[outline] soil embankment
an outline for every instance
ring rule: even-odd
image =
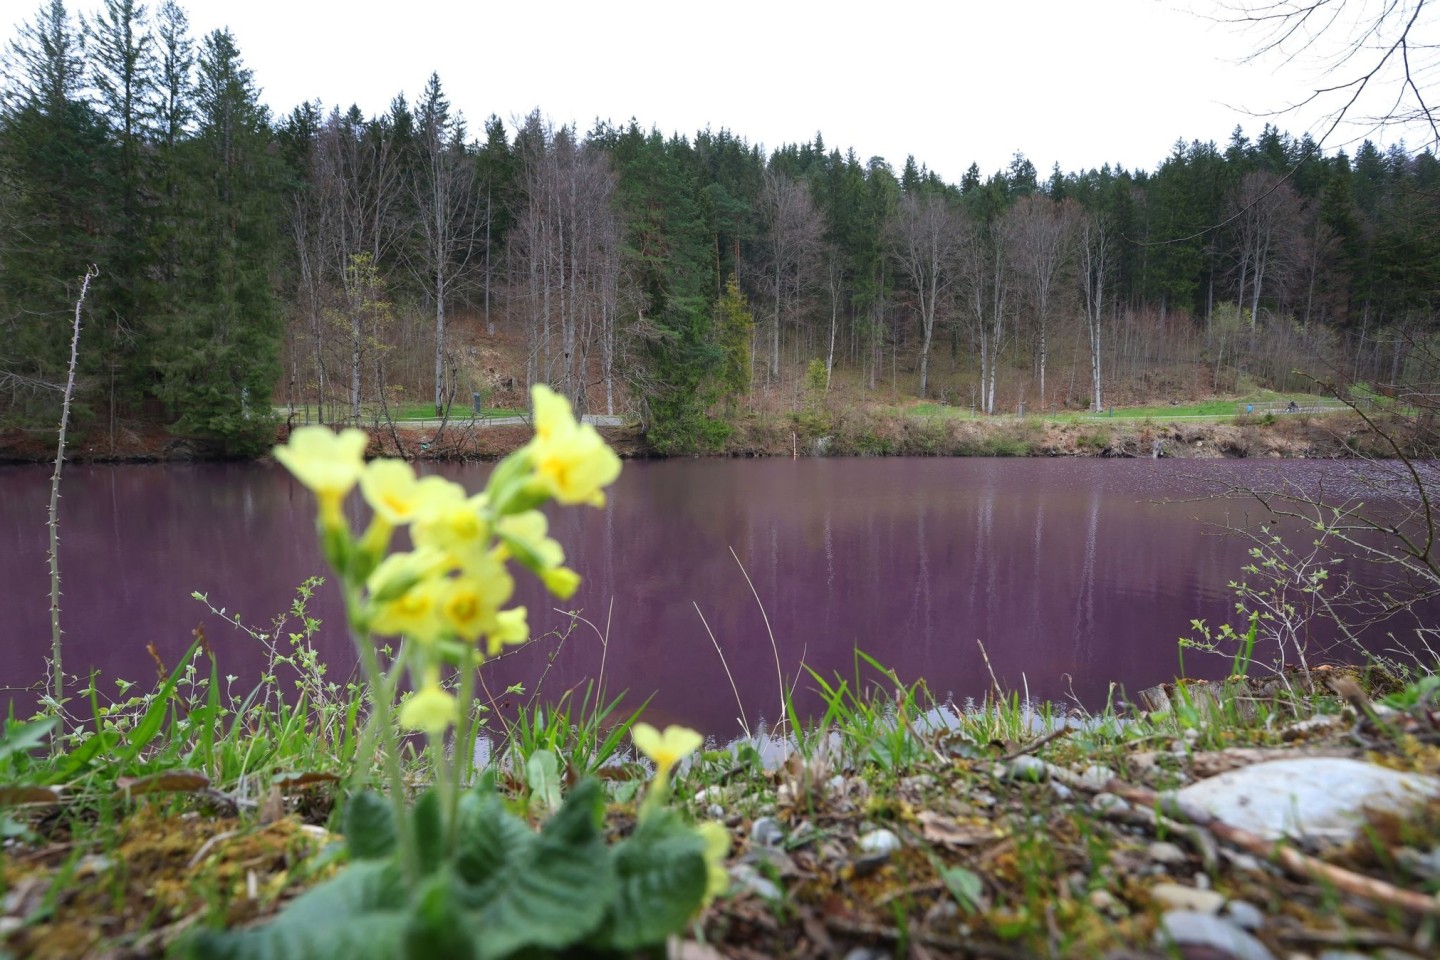
[[[1232,422],[1102,420],[1072,421],[1005,417],[981,419],[874,414],[860,409],[782,416],[740,419],[722,447],[709,453],[720,456],[1030,456],[1240,458],[1328,458],[1385,454],[1361,419],[1346,414],[1300,415],[1236,420]],[[372,454],[397,455],[415,459],[495,459],[523,445],[531,435],[524,425],[486,425],[457,420],[443,427],[372,426]],[[97,462],[155,462],[221,459],[224,453],[196,439],[176,436],[154,423],[120,423],[112,429],[88,431],[67,443],[67,460]],[[0,462],[50,462],[56,453],[53,430],[0,430]],[[638,426],[600,427],[600,432],[623,457],[657,456]],[[287,436],[288,426],[277,427],[277,442]]]

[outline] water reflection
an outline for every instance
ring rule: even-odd
[[[1101,703],[1112,680],[1132,690],[1171,678],[1177,670],[1176,642],[1196,616],[1220,623],[1232,615],[1231,581],[1245,561],[1245,544],[1196,522],[1234,523],[1255,507],[1230,501],[1158,502],[1195,497],[1217,483],[1344,482],[1344,466],[1324,463],[935,460],[668,461],[628,463],[606,509],[552,512],[553,531],[586,581],[572,601],[559,605],[531,585],[520,589],[536,633],[560,634],[486,668],[486,685],[510,711],[529,701],[540,677],[542,701],[599,680],[634,706],[650,696],[650,718],[730,734],[741,711],[723,668],[729,666],[751,723],[780,719],[782,675],[803,713],[822,708],[805,666],[825,677],[866,678],[853,651],[871,653],[908,683],[922,678],[937,698],[983,696],[992,670],[1002,686],[1042,698]],[[274,465],[68,466],[60,519],[66,667],[141,681],[152,674],[146,643],[170,664],[203,626],[226,672],[248,685],[260,671],[264,654],[225,619],[261,626],[290,603],[296,584],[325,570],[315,546],[310,496]],[[0,627],[0,683],[23,686],[42,679],[49,642],[45,515],[47,468],[0,468],[0,583],[6,584]],[[324,624],[318,644],[338,680],[354,668],[338,597],[328,584],[311,605]],[[478,488],[489,468],[454,465],[430,468]],[[227,616],[217,619],[189,597],[203,591]],[[717,654],[696,605],[721,648]]]

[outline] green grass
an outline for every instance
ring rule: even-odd
[[[437,418],[434,404],[429,402],[406,402],[390,405],[390,414],[396,421],[417,420],[432,420]],[[524,416],[529,410],[516,408],[482,407],[481,411],[473,416],[481,418]],[[467,420],[472,416],[472,410],[469,404],[457,403],[450,408],[450,419]],[[365,416],[374,417],[378,412],[374,410],[368,410]]]
[[[1108,407],[1101,413],[1085,410],[1061,412],[1030,410],[1020,419],[1011,412],[1001,412],[996,418],[1074,422],[1129,419],[1162,421],[1176,419],[1205,419],[1217,421],[1231,420],[1244,415],[1246,404],[1255,404],[1258,416],[1262,404],[1270,408],[1294,401],[1299,407],[1311,410],[1320,407],[1339,412],[1347,409],[1343,403],[1326,397],[1304,394],[1287,394],[1264,390],[1243,396],[1186,404],[1161,404]],[[910,406],[891,406],[880,408],[885,413],[896,416],[939,419],[979,419],[968,406],[951,406],[928,401]]]
[[[691,936],[722,943],[748,929],[760,953],[783,955],[795,918],[815,915],[829,896],[843,896],[866,930],[930,937],[942,949],[953,927],[935,924],[947,896],[971,943],[1011,944],[1015,953],[1094,956],[1134,943],[1132,927],[1089,895],[1101,890],[1139,917],[1151,908],[1143,890],[1152,880],[1122,872],[1151,839],[1109,819],[1048,783],[1006,774],[1015,757],[1031,756],[1072,772],[1100,763],[1134,783],[1140,750],[1160,758],[1144,781],[1157,790],[1183,782],[1188,754],[1240,745],[1276,747],[1293,719],[1336,713],[1336,698],[1282,699],[1261,711],[1230,709],[1232,698],[1250,698],[1241,684],[1219,684],[1218,704],[1208,706],[1179,694],[1168,713],[1139,716],[1116,707],[1114,696],[1099,710],[1067,716],[995,688],[977,704],[938,703],[923,681],[908,681],[858,649],[849,677],[806,671],[799,681],[820,693],[820,715],[803,717],[786,696],[788,761],[766,765],[754,740],[702,751],[675,772],[674,797],[695,819],[722,818],[734,840],[729,863],[740,865],[752,823],[765,816],[783,823],[782,847],[810,864],[802,877],[758,869],[781,893],[773,903],[740,894],[703,915]],[[159,891],[184,903],[173,915],[204,927],[243,923],[323,876],[338,853],[297,846],[294,817],[342,830],[333,813],[344,795],[378,780],[364,685],[329,678],[313,644],[322,626],[306,613],[312,581],[269,629],[235,628],[270,651],[270,669],[256,686],[235,690],[208,643],[198,640],[150,691],[120,684],[118,702],[105,704],[99,680],[69,705],[65,731],[47,743],[56,721],[8,722],[0,746],[0,821],[20,860],[0,861],[0,892],[32,882],[9,866],[54,850],[46,876],[53,889],[99,889],[93,908],[107,916],[151,917],[137,932],[102,936],[92,957],[173,920],[136,892]],[[481,778],[499,784],[514,809],[542,821],[585,774],[601,774],[608,799],[607,831],[630,831],[643,772],[628,750],[629,730],[641,711],[627,712],[595,686],[584,686],[548,704],[537,695],[508,723],[489,716],[489,733],[499,744]],[[101,923],[75,913],[75,896],[58,891],[22,916],[20,955],[71,924]],[[886,864],[868,875],[847,866],[860,835],[882,828],[900,834],[905,844]],[[1232,871],[1210,874],[1217,889],[1264,904],[1252,877]],[[1419,712],[1434,695],[1434,678],[1423,678],[1391,703]],[[420,790],[433,775],[421,750],[407,754],[406,788]],[[19,790],[54,791],[64,802],[36,808],[14,806]],[[199,829],[192,846],[166,860],[143,854]],[[278,885],[258,901],[246,894],[247,874]],[[767,911],[770,934],[757,934],[743,917]],[[98,863],[127,863],[126,871],[93,879]],[[265,797],[279,798],[285,819],[273,823]],[[238,843],[234,854],[200,855]],[[245,857],[232,872],[225,857]]]

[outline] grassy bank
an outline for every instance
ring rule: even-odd
[[[900,405],[873,400],[817,399],[780,410],[736,410],[723,424],[721,444],[688,452],[726,456],[1136,456],[1206,457],[1393,455],[1356,416],[1338,403],[1311,396],[1264,392],[1181,404],[1116,406],[1101,414],[1080,410],[1042,414],[979,416],[965,408],[922,402]],[[413,404],[390,411],[394,420],[368,419],[363,425],[373,437],[371,453],[426,459],[496,459],[522,446],[530,437],[529,427],[513,422],[513,409],[488,409],[473,417],[467,408],[441,423],[433,419],[433,406]],[[157,461],[206,459],[216,452],[154,424],[121,424],[113,431],[74,437],[69,458],[81,461]],[[0,462],[42,462],[54,457],[53,431],[11,431],[0,433]],[[601,428],[609,443],[626,456],[655,456],[641,423]],[[282,441],[290,427],[282,422],[277,429]]]
[[[1202,828],[1158,814],[1146,797],[1204,776],[1280,754],[1365,755],[1397,769],[1440,772],[1437,731],[1419,687],[1375,674],[1375,693],[1397,708],[1382,720],[1369,694],[1344,698],[1324,684],[1264,687],[1240,677],[1203,697],[1176,695],[1173,710],[1149,715],[1113,703],[1102,711],[1061,716],[997,691],[978,705],[938,704],[925,689],[859,657],[853,677],[802,677],[825,693],[825,715],[702,750],[675,778],[677,804],[693,817],[720,819],[728,832],[730,889],[686,926],[693,956],[840,956],[859,946],[882,956],[1099,956],[1125,948],[1148,951],[1175,886],[1205,890],[1256,909],[1262,919],[1254,933],[1279,957],[1329,946],[1391,946],[1421,953],[1435,923],[1385,901],[1389,890],[1440,891],[1404,853],[1440,844],[1440,801],[1412,820],[1378,819],[1364,843],[1330,851],[1320,863],[1367,880],[1372,895],[1362,898],[1239,849]],[[278,654],[299,666],[303,696],[273,678],[241,697],[227,690],[213,652],[198,644],[157,689],[105,708],[44,744],[45,726],[9,724],[0,757],[5,832],[3,945],[12,957],[158,957],[181,949],[196,929],[241,926],[272,914],[298,893],[333,874],[347,858],[340,800],[379,775],[364,735],[363,686],[331,683],[300,639]],[[588,772],[604,772],[606,832],[619,837],[634,829],[638,791],[649,771],[628,746],[631,717],[616,717],[592,700],[532,712],[516,723],[484,728],[493,760],[480,776],[533,824],[548,820],[556,792]],[[410,790],[432,776],[422,756],[412,754],[404,772]]]

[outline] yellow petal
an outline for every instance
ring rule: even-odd
[[[377,459],[367,465],[360,477],[360,486],[365,499],[375,511],[393,525],[398,526],[410,523],[422,501],[418,481],[410,464],[402,460],[392,459]]]
[[[458,704],[455,698],[436,684],[427,684],[405,701],[399,712],[399,721],[404,728],[435,734],[444,732],[458,718]]]
[[[541,572],[540,577],[545,586],[553,595],[562,600],[569,599],[577,589],[581,581],[579,574],[568,568],[560,567]]]
[[[495,623],[488,637],[488,654],[492,657],[496,656],[504,646],[521,644],[530,639],[527,620],[527,608],[517,607],[512,609],[498,612],[494,619]]]
[[[300,482],[320,496],[333,502],[345,496],[359,479],[364,467],[364,454],[369,438],[363,431],[351,428],[336,433],[326,426],[312,425],[293,430],[286,445],[274,447],[274,455]]]
[[[703,737],[696,730],[676,725],[668,726],[662,734],[649,724],[641,722],[634,725],[631,732],[633,742],[638,749],[656,764],[658,773],[667,773],[677,762],[696,750],[703,744]]]

